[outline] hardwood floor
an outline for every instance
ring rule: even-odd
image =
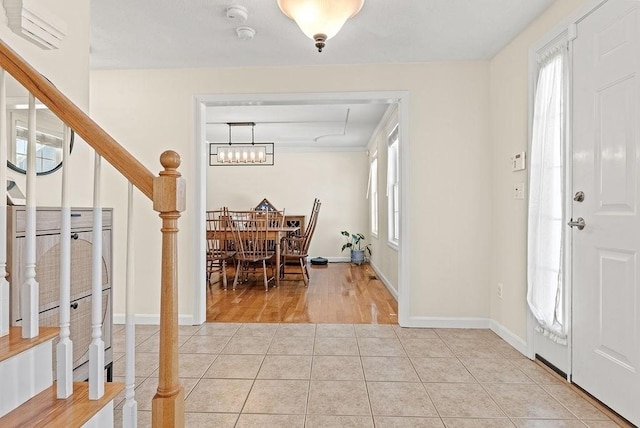
[[[207,321],[242,322],[341,323],[397,324],[397,303],[381,281],[376,276],[372,268],[367,264],[359,266],[348,263],[331,263],[327,266],[310,266],[311,281],[307,288],[298,275],[288,275],[280,283],[280,287],[270,287],[268,292],[265,291],[259,276],[251,277],[247,283],[239,284],[236,290],[232,290],[232,279],[233,269],[228,269],[229,283],[227,291],[223,289],[221,279],[214,275],[207,291]],[[297,267],[287,266],[288,271]]]

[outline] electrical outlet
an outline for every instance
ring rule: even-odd
[[[498,283],[497,286],[497,295],[501,300],[503,296],[503,285],[502,283]]]
[[[518,184],[514,184],[513,191],[514,189],[514,199],[524,199],[524,183],[516,183]]]

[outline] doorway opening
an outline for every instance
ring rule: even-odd
[[[195,253],[200,255],[192,266],[202,280],[194,284],[194,317],[196,322],[207,321],[206,248],[206,210],[228,206],[233,209],[247,209],[255,206],[265,197],[279,209],[285,208],[285,214],[308,215],[312,200],[318,196],[323,203],[310,251],[310,256],[325,256],[332,262],[349,261],[348,254],[339,252],[342,241],[341,231],[354,225],[354,232],[364,233],[370,242],[377,238],[371,236],[369,220],[369,160],[372,153],[370,143],[374,133],[384,133],[383,123],[395,110],[400,133],[403,137],[399,152],[398,199],[400,241],[390,258],[397,267],[397,278],[389,279],[375,262],[354,273],[367,281],[381,280],[397,302],[397,323],[407,312],[409,295],[406,249],[408,230],[407,212],[403,208],[406,198],[408,131],[407,127],[408,105],[408,93],[403,91],[381,91],[377,92],[274,94],[203,95],[195,98],[195,151],[197,158],[195,207],[197,225],[193,238]],[[255,141],[275,140],[275,166],[237,166],[217,168],[209,166],[209,143],[225,142],[227,137],[216,134],[230,122],[255,121]],[[329,111],[329,115],[341,115],[343,130],[326,132],[330,124],[339,120],[317,120],[315,146],[291,139],[279,140],[278,134],[273,134],[278,127],[296,128],[303,119],[296,118],[315,109]],[[378,120],[374,132],[349,141],[347,127],[357,127],[367,119],[364,112],[378,112]],[[347,190],[350,181],[343,172],[348,169],[359,171],[355,189]],[[292,116],[288,119],[266,120],[275,111],[285,111]],[[262,288],[263,300],[281,298]],[[283,177],[283,170],[291,169],[291,175]],[[264,124],[254,118],[259,116],[264,117]],[[387,242],[380,242],[379,246],[388,248]],[[243,119],[239,120],[238,112],[243,112]],[[230,283],[227,293],[232,297]]]

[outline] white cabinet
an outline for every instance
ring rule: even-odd
[[[88,376],[88,351],[91,338],[91,302],[93,213],[91,208],[73,208],[71,216],[71,339],[73,343],[73,356],[74,380],[86,380]],[[60,210],[56,208],[38,208],[36,215],[36,280],[39,284],[39,296],[40,326],[59,326],[60,228]],[[24,279],[23,255],[26,242],[25,235],[26,214],[24,206],[8,206],[7,241],[7,268],[11,285],[11,305],[10,316],[12,325],[20,325],[22,318],[20,312],[20,289]],[[111,378],[113,355],[111,344],[112,312],[112,209],[103,209],[102,252],[102,296],[103,318],[103,339],[105,343],[105,365]],[[53,365],[55,371],[55,355]]]

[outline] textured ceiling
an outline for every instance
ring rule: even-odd
[[[337,36],[329,40],[323,53],[316,52],[313,41],[307,38],[294,22],[281,13],[275,0],[91,0],[91,68],[99,69],[272,66],[303,65],[401,63],[453,60],[486,60],[493,56],[555,0],[366,0],[362,11],[346,23]],[[352,102],[316,103],[310,101],[293,105],[252,106],[240,105],[212,106],[207,107],[206,139],[210,142],[225,142],[229,139],[227,122],[256,122],[255,141],[275,141],[277,149],[328,150],[364,150],[372,134],[389,105]],[[226,17],[226,7],[238,3],[248,9],[248,19],[240,24]],[[246,42],[237,38],[235,30],[239,26],[251,26],[256,32],[254,39]],[[250,128],[233,128],[232,141],[250,141]]]
[[[281,13],[275,0],[91,0],[91,66],[98,69],[207,67],[387,63],[421,62],[443,60],[479,60],[491,58],[528,24],[555,0],[366,0],[362,11],[346,23],[338,35],[328,41],[326,49],[320,54],[315,50],[313,42],[304,35],[294,22]],[[226,19],[225,10],[229,4],[240,4],[248,9],[249,16],[246,22],[239,23]],[[253,27],[257,33],[251,42],[237,39],[235,28],[243,25]]]

